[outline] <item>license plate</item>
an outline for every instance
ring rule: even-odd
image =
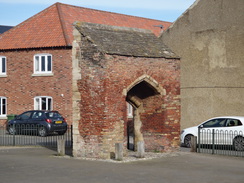
[[[63,122],[61,121],[56,121],[55,124],[61,124]]]

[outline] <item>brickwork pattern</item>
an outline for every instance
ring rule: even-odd
[[[143,108],[141,115],[142,126],[141,130],[144,137],[146,150],[152,151],[155,150],[163,151],[178,147],[180,131],[180,63],[179,59],[150,58],[138,57],[131,57],[105,54],[100,52],[95,45],[85,39],[85,37],[81,37],[78,48],[72,48],[77,51],[76,56],[79,56],[79,63],[81,78],[76,81],[80,95],[80,120],[76,121],[78,125],[77,141],[74,142],[76,156],[84,156],[104,158],[109,158],[115,147],[115,143],[123,143],[126,148],[127,144],[127,135],[126,97],[127,93],[124,92],[133,82],[145,74],[156,80],[165,91],[165,95],[155,95],[142,100]]]
[[[39,50],[28,50],[10,51],[0,52],[0,56],[6,56],[7,60],[7,77],[0,77],[0,96],[7,97],[7,114],[19,114],[25,111],[34,109],[34,97],[39,96],[51,96],[53,99],[53,110],[59,111],[67,120],[70,125],[72,122],[72,90],[71,86],[72,78],[72,72],[71,68],[72,64],[71,60],[71,49],[43,49]],[[35,54],[39,54],[44,53],[52,54],[53,61],[53,65],[52,69],[53,73],[53,76],[33,76],[34,61],[33,60]],[[6,119],[1,119],[0,124],[4,124],[6,121]]]

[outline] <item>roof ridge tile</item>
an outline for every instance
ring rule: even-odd
[[[58,2],[54,4],[59,4],[61,5],[73,7],[83,9],[91,10],[100,12],[104,12],[112,14],[121,15],[129,16],[130,17],[134,17],[142,19],[151,20],[155,20],[163,22],[172,24],[172,22],[166,21],[155,19],[144,17],[137,16],[133,15],[129,15],[120,13],[113,12],[111,11],[99,10],[97,9],[84,7],[75,5],[67,4]]]
[[[66,30],[63,23],[63,19],[60,7],[61,3],[57,2],[56,5],[59,18],[62,30],[64,39],[66,44],[66,45],[70,45],[68,43],[68,39],[66,35],[67,35]]]

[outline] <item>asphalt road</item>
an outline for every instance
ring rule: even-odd
[[[176,156],[168,156],[150,160],[122,163],[115,163],[100,161],[96,161],[76,159],[68,156],[64,157],[56,157],[56,151],[45,148],[8,148],[0,148],[0,182],[3,183],[50,183],[48,182],[67,183],[71,182],[74,183],[115,183],[119,182],[128,183],[197,183],[239,183],[244,181],[244,159],[240,157],[232,157],[184,152],[180,153]]]

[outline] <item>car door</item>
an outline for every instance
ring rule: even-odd
[[[28,126],[29,126],[31,131],[35,131],[36,133],[36,131],[40,125],[41,123],[42,120],[43,122],[43,112],[41,111],[33,111],[33,113],[28,122]]]
[[[225,138],[224,137],[225,144],[232,145],[233,141],[233,139],[237,136],[243,136],[243,133],[241,129],[242,124],[240,120],[232,118],[228,118],[226,123]]]
[[[201,125],[201,129],[200,131],[201,137],[200,137],[202,145],[203,144],[212,144],[214,140],[214,143],[217,144],[222,144],[223,138],[224,133],[226,125],[226,118],[215,118],[208,121]],[[214,136],[214,139],[213,138]]]
[[[20,115],[16,117],[16,127],[19,131],[23,132],[27,130],[28,130],[28,126],[27,125],[32,114],[33,113],[29,111],[24,113],[23,113]]]

